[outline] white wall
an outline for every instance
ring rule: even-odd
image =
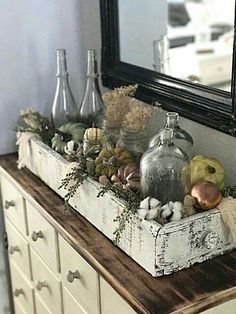
[[[50,110],[54,94],[56,83],[56,61],[55,52],[56,48],[65,48],[67,51],[67,60],[71,86],[73,93],[78,104],[81,100],[85,81],[85,71],[86,49],[91,48],[96,48],[100,54],[100,33],[99,0],[0,0],[0,67],[1,71],[0,84],[0,123],[1,127],[0,144],[0,154],[15,151],[14,141],[15,142],[13,129],[15,126],[20,109],[31,106],[47,114]]]
[[[99,0],[0,0],[0,40],[1,44],[0,55],[0,67],[1,71],[0,86],[0,123],[1,127],[0,146],[0,154],[15,150],[13,130],[17,119],[19,109],[27,106],[34,105],[41,111],[46,111],[50,108],[56,84],[55,75],[56,70],[55,57],[55,48],[64,46],[67,50],[71,85],[77,101],[81,100],[85,74],[85,50],[92,47],[100,51],[101,42],[100,35],[99,6]],[[236,184],[236,138],[224,134],[186,119],[181,119],[182,126],[193,135],[195,146],[195,153],[199,153],[218,157],[225,164],[228,182]],[[163,125],[163,119],[160,115],[156,122],[156,131]]]

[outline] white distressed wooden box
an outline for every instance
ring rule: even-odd
[[[154,221],[141,221],[136,216],[127,226],[118,246],[140,265],[155,277],[169,274],[192,265],[214,257],[234,248],[228,243],[228,234],[221,219],[218,209],[214,209],[209,211],[185,218],[177,222],[171,222],[162,227]],[[102,197],[96,198],[101,186],[98,182],[88,179],[78,190],[77,194],[69,204],[112,241],[114,237],[113,233],[117,226],[114,220],[124,207],[124,203],[116,198],[112,193],[107,193]],[[34,138],[30,140],[26,163],[26,167],[45,182],[50,187],[62,197],[66,194],[64,189],[58,189],[64,176],[68,163],[65,159],[39,140]]]

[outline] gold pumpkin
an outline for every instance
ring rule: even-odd
[[[111,178],[113,174],[114,175],[117,174],[118,170],[121,165],[126,165],[133,161],[131,153],[118,147],[113,150],[103,149],[102,149],[95,161],[95,171],[96,175],[100,176],[101,175],[105,175],[109,178]]]
[[[196,155],[190,162],[191,180],[191,186],[192,186],[199,181],[203,180],[205,181],[209,181],[215,183],[220,190],[222,190],[224,186],[224,168],[220,161],[213,157],[208,157],[200,155]]]

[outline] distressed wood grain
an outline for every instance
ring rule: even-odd
[[[224,253],[232,249],[228,241],[228,235],[221,218],[219,211],[215,209],[186,218],[176,222],[168,223],[163,227],[154,221],[140,221],[136,215],[127,226],[118,245],[125,252],[150,273],[155,277],[169,274],[182,269]],[[113,240],[113,232],[117,229],[117,224],[114,220],[124,208],[125,205],[111,193],[106,194],[102,197],[98,198],[97,197],[101,184],[88,178],[79,188],[74,198],[70,200],[70,205],[110,239]],[[65,171],[69,162],[38,139],[31,139],[29,143],[28,155],[26,159],[26,166],[36,175],[58,194],[63,197],[65,193],[64,189],[59,189],[62,179],[65,175]]]
[[[165,314],[169,313],[180,314],[180,313],[189,314],[199,313],[202,311],[232,299],[236,297],[236,250],[203,263],[194,265],[191,268],[182,270],[171,275],[155,278],[142,269],[141,267],[125,254],[84,218],[76,212],[71,212],[63,213],[63,201],[55,192],[50,189],[38,178],[26,169],[22,170],[17,170],[16,163],[17,157],[14,155],[0,157],[0,176],[4,175],[22,194],[48,221],[92,266],[134,309],[138,313]]]

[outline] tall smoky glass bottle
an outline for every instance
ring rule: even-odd
[[[57,128],[66,123],[72,121],[78,121],[78,111],[71,89],[69,84],[67,68],[66,59],[66,53],[65,49],[56,49],[57,59],[57,83],[56,90],[53,103],[51,116],[53,125]]]
[[[189,191],[189,158],[186,153],[173,144],[173,130],[169,128],[165,128],[160,131],[160,145],[154,146],[144,153],[140,163],[141,175],[141,190],[143,199],[150,196],[159,200],[164,204],[169,201],[183,201],[184,197]]]
[[[96,50],[87,50],[87,77],[85,90],[83,98],[81,105],[79,109],[79,113],[80,121],[90,126],[102,127],[103,123],[105,106],[104,105],[98,83],[97,61],[96,60]]]
[[[173,131],[173,140],[174,144],[184,151],[189,157],[191,160],[193,153],[193,140],[190,134],[179,126],[179,114],[175,112],[167,112],[166,115],[166,122],[165,127],[167,128],[171,128]],[[151,140],[149,144],[149,148],[159,144],[160,140],[160,132],[156,134],[155,134]]]

